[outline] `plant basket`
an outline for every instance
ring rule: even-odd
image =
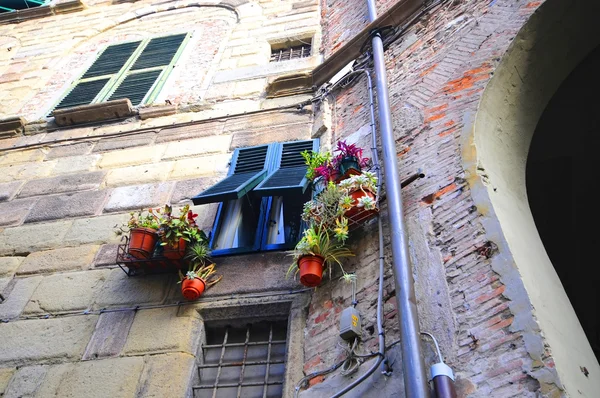
[[[349,195],[353,200],[352,202],[353,206],[344,213],[347,218],[351,218],[364,209],[358,207],[358,203],[359,199],[363,197],[368,196],[375,200],[375,194],[369,191],[364,191],[359,189],[351,192],[350,191]]]
[[[185,254],[187,242],[184,239],[180,238],[178,242],[174,245],[170,245],[168,244],[163,246],[163,256],[170,259],[177,260],[182,259]]]
[[[324,259],[322,256],[310,255],[302,256],[298,259],[298,264],[300,275],[300,281],[304,286],[311,287],[316,287],[321,283],[322,279]]]
[[[181,288],[183,297],[188,300],[195,300],[199,298],[205,290],[206,286],[206,282],[199,278],[189,279],[185,278],[187,279],[183,280]]]
[[[358,159],[354,156],[345,156],[347,157],[342,158],[339,165],[339,169],[340,173],[342,176],[346,174],[349,170],[354,169],[359,175],[361,170]]]
[[[147,259],[152,256],[158,237],[156,230],[149,228],[134,228],[130,230],[128,253],[135,258],[140,259]]]

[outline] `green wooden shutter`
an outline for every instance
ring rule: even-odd
[[[182,45],[187,35],[183,34],[151,39],[126,73],[124,79],[119,82],[108,100],[129,98],[133,106],[139,105],[162,75],[167,75],[170,70],[175,57]]]
[[[68,94],[64,97],[54,109],[60,109],[89,104],[93,102],[110,80],[115,78],[140,45],[141,41],[137,41],[108,46],[77,82],[75,82]]]
[[[267,167],[269,155],[269,145],[236,149],[232,158],[232,164],[227,177],[204,191],[191,199],[195,205],[218,202],[223,202],[228,200],[239,199],[255,187],[259,183],[263,180],[267,173]]]
[[[254,190],[255,194],[261,196],[271,196],[296,193],[300,194],[304,192],[308,186],[309,181],[305,177],[307,167],[301,153],[306,150],[318,150],[318,140],[311,140],[309,141],[299,141],[280,144],[276,157],[276,167],[270,173]]]

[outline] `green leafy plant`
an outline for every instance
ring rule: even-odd
[[[158,232],[162,245],[176,246],[180,239],[190,243],[208,240],[203,231],[199,229],[195,221],[198,214],[194,214],[189,205],[186,205],[180,209],[180,213],[177,217],[172,214],[172,206],[165,205],[160,221]]]
[[[137,212],[130,212],[130,219],[126,222],[121,225],[115,225],[115,232],[117,236],[121,236],[125,233],[128,233],[131,229],[140,228],[148,228],[158,230],[161,222],[161,218],[160,209],[153,209],[151,208],[146,211],[142,209]]]
[[[360,173],[362,174],[352,176],[344,180],[339,183],[339,187],[347,192],[347,193],[359,190],[365,191],[369,191],[373,193],[377,193],[377,186],[378,180],[376,174],[372,172],[364,171]]]
[[[307,166],[306,178],[312,182],[320,178],[328,181],[332,170],[331,156],[331,152],[326,152],[322,153],[314,151],[306,151],[301,152],[301,154],[304,159]]]
[[[179,270],[179,277],[180,279],[178,283],[182,283],[186,279],[192,280],[197,278],[203,280],[207,287],[211,286],[217,283],[222,279],[222,275],[217,277],[216,272],[216,265],[213,263],[208,265],[204,265],[201,263],[196,263],[187,271],[185,275]]]

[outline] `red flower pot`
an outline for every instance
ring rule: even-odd
[[[353,206],[345,212],[345,216],[349,218],[353,216],[363,209],[358,207],[358,200],[364,196],[368,196],[375,200],[375,194],[369,191],[363,191],[359,189],[350,193],[349,195],[353,200],[352,202]]]
[[[182,283],[182,294],[186,300],[197,300],[204,291],[206,286],[205,282],[201,279],[197,278],[191,280],[187,278],[185,278]]]
[[[324,258],[321,256],[306,255],[308,256],[303,256],[298,259],[298,264],[300,275],[300,281],[304,286],[311,287],[316,287],[321,283],[322,279]]]
[[[168,245],[163,246],[163,256],[170,259],[177,260],[184,258],[186,247],[186,242],[182,237],[177,244],[173,245],[166,244]]]
[[[132,256],[138,259],[146,259],[152,256],[158,237],[156,230],[148,228],[135,228],[130,230],[129,244],[128,253]]]

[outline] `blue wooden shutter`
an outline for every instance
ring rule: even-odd
[[[267,173],[268,145],[236,149],[233,155],[231,166],[227,177],[204,191],[191,199],[195,205],[218,202],[223,202],[228,200],[239,199],[255,187],[259,183],[263,180]]]
[[[318,140],[309,140],[284,143],[280,144],[276,159],[275,168],[270,173],[254,190],[255,194],[261,196],[273,196],[286,194],[303,193],[306,189],[309,182],[305,177],[307,167],[301,153],[306,150],[318,150]]]

